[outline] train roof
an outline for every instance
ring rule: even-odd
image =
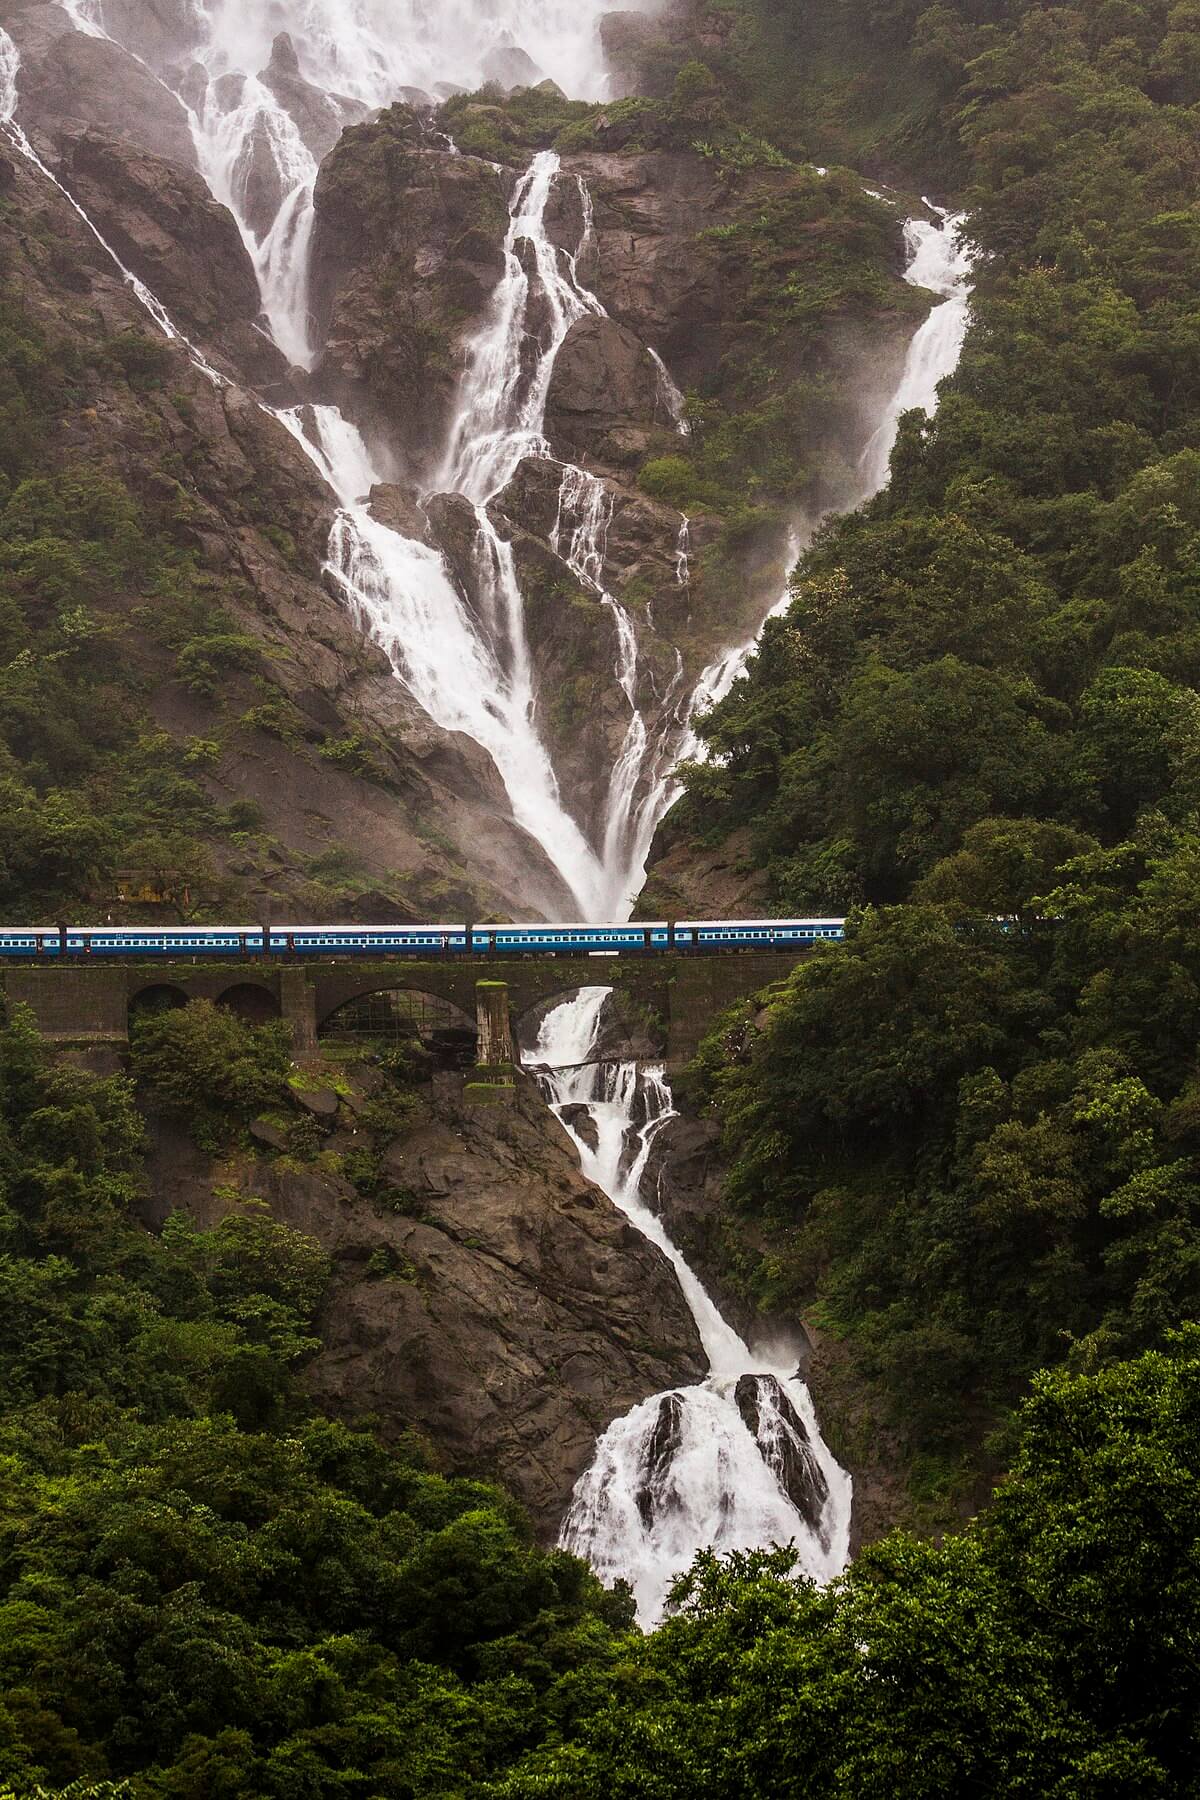
[[[262,931],[262,926],[257,924],[218,924],[199,926],[126,924],[122,925],[67,925],[67,934],[86,933],[93,935],[146,935],[179,936],[238,933],[254,934]]]
[[[473,930],[536,932],[608,932],[630,930],[667,930],[667,921],[639,921],[618,922],[542,922],[529,924],[475,925]]]
[[[366,933],[463,932],[466,928],[462,921],[454,923],[420,923],[369,925],[276,924],[270,926],[271,933],[305,933],[318,932],[324,935],[359,935]]]
[[[675,929],[713,929],[726,927],[774,929],[795,927],[828,926],[842,926],[847,922],[843,916],[838,918],[770,919],[762,920],[728,919],[701,921],[678,921]]]

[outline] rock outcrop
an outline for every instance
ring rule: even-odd
[[[55,137],[62,128],[94,127],[105,134],[194,170],[196,155],[186,112],[178,97],[146,67],[110,41],[69,30],[51,38],[38,53],[24,52],[18,86],[22,110],[37,121],[39,129]],[[37,43],[40,34],[35,10],[28,39],[21,28],[28,15],[19,15],[14,21],[13,36],[21,47]]]
[[[470,332],[482,321],[504,268],[503,249],[510,178],[478,159],[454,155],[410,106],[394,106],[379,118],[349,130],[322,166],[315,199],[311,302],[323,346],[315,374],[319,390],[389,437],[400,464],[415,476],[428,478],[447,435]]]
[[[362,121],[370,111],[365,105],[346,96],[329,96],[303,78],[295,46],[290,35],[284,31],[275,38],[269,64],[259,77],[292,118],[305,145],[319,164],[332,149],[345,127]]]
[[[119,138],[90,129],[77,133],[64,126],[58,135],[60,177],[121,259],[164,304],[175,321],[194,341],[224,355],[229,366],[264,391],[285,380],[287,362],[256,324],[260,310],[258,283],[251,261],[231,212],[214,200],[199,174]]]
[[[334,1258],[335,1276],[322,1321],[323,1350],[307,1371],[306,1386],[322,1407],[353,1420],[372,1415],[386,1435],[417,1429],[430,1439],[450,1469],[498,1477],[528,1505],[544,1537],[552,1538],[601,1431],[648,1393],[701,1378],[706,1365],[695,1327],[669,1264],[580,1173],[571,1143],[530,1084],[524,1084],[512,1109],[467,1109],[444,1093],[428,1122],[386,1155],[387,1186],[372,1204],[337,1177],[265,1157],[215,1168],[172,1134],[160,1130],[153,1172],[160,1212],[179,1203],[207,1223],[229,1207],[233,1191],[266,1199],[275,1217],[318,1238]]]
[[[635,469],[645,458],[665,424],[659,397],[659,375],[644,343],[628,328],[611,319],[589,315],[572,326],[558,356],[548,398],[547,430],[556,448],[571,461]]]
[[[811,1443],[809,1432],[780,1381],[774,1375],[748,1374],[738,1378],[735,1391],[736,1404],[747,1427],[757,1441],[764,1458],[797,1511],[814,1531],[820,1531],[823,1513],[830,1489]]]

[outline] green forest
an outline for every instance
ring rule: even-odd
[[[209,1130],[208,1105],[223,1102],[232,1132],[279,1080],[277,1040],[203,1011],[151,1022],[129,1077],[101,1079],[55,1063],[20,1015],[0,1031],[0,1396],[0,1660],[0,1794],[167,1800],[564,1796],[934,1796],[954,1792],[1119,1796],[1193,1792],[1197,1757],[1195,1493],[1200,1471],[1200,1339],[1194,1329],[1092,1374],[1040,1375],[1015,1427],[1012,1475],[982,1521],[939,1546],[899,1534],[866,1552],[826,1591],[795,1575],[790,1551],[702,1559],[679,1581],[673,1618],[649,1638],[634,1629],[628,1591],[608,1591],[570,1554],[538,1549],[518,1508],[494,1487],[438,1473],[417,1441],[392,1447],[313,1411],[298,1378],[317,1345],[329,1264],[318,1243],[246,1205],[205,1231],[176,1214],[156,1236],[137,1223],[144,1127],[136,1101],[157,1101]]]
[[[444,1474],[428,1445],[324,1417],[304,1392],[332,1270],[321,1245],[248,1205],[206,1230],[179,1214],[145,1228],[147,1119],[167,1113],[214,1151],[288,1096],[284,1037],[195,1007],[145,1026],[127,1074],[99,1077],[54,1059],[15,1006],[0,1030],[0,1800],[801,1800],[922,1800],[963,1795],[1099,1800],[1200,1795],[1200,341],[1200,4],[1195,0],[698,0],[637,46],[643,93],[622,116],[649,144],[702,144],[728,168],[816,157],[962,206],[979,265],[971,334],[936,417],[903,420],[889,489],[818,535],[744,679],[700,724],[709,759],[689,765],[669,838],[700,851],[729,843],[780,913],[850,913],[851,929],[754,1004],[718,1019],[689,1077],[689,1098],[718,1121],[727,1175],[715,1260],[749,1307],[804,1312],[844,1349],[856,1400],[830,1434],[885,1428],[898,1446],[912,1527],[870,1546],[826,1589],[803,1578],[790,1551],[702,1558],[680,1579],[667,1623],[643,1636],[627,1588],[608,1590],[571,1554],[541,1547],[517,1503],[491,1484]],[[257,821],[213,806],[196,775],[208,752],[150,734],[142,687],[105,605],[118,588],[197,694],[257,654],[145,502],[102,474],[45,466],[41,424],[90,373],[7,299],[0,331],[0,906],[44,913],[122,866],[185,868]],[[787,420],[758,419],[749,474],[727,417],[695,435],[646,486],[735,506],[786,493]],[[598,110],[528,101],[520,128],[473,147],[514,157],[514,142],[594,142]],[[166,379],[152,346],[122,337],[102,353],[142,393]],[[856,236],[822,304],[865,305]],[[402,1132],[422,1104],[399,1066],[381,1129]],[[315,1154],[296,1121],[290,1154]]]

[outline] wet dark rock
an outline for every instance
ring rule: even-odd
[[[196,166],[195,150],[184,106],[148,69],[112,42],[70,30],[52,40],[41,55],[23,59],[19,82],[23,117],[53,135],[64,126],[92,127],[193,170]]]
[[[684,1403],[678,1392],[663,1395],[660,1401],[657,1419],[647,1441],[646,1452],[635,1497],[637,1508],[647,1531],[651,1528],[659,1508],[670,1471],[681,1444]]]
[[[426,485],[446,439],[471,332],[481,323],[504,268],[508,178],[476,158],[459,156],[429,135],[426,121],[410,107],[397,104],[373,120],[347,130],[322,165],[315,194],[311,302],[322,347],[315,376],[324,396],[338,401],[390,443],[400,468],[421,486]]]
[[[350,1421],[372,1415],[387,1438],[417,1429],[431,1440],[448,1469],[500,1478],[528,1505],[545,1539],[557,1533],[575,1482],[593,1458],[597,1435],[649,1394],[703,1377],[705,1361],[696,1330],[670,1265],[579,1172],[577,1154],[530,1083],[522,1083],[512,1109],[469,1109],[435,1083],[424,1123],[385,1155],[389,1186],[378,1203],[367,1202],[338,1176],[265,1158],[245,1170],[245,1193],[262,1196],[276,1218],[318,1238],[333,1258],[335,1273],[322,1318],[323,1350],[305,1370],[305,1386],[318,1406]],[[230,1210],[230,1190],[185,1136],[158,1128],[151,1171],[156,1219],[179,1206],[208,1225]],[[365,1264],[382,1250],[406,1276],[383,1280],[365,1278]],[[665,1470],[671,1458],[666,1425],[658,1459]]]
[[[282,31],[274,40],[270,62],[259,78],[291,116],[306,146],[319,164],[334,146],[346,126],[360,122],[368,116],[369,107],[346,96],[331,96],[306,81],[301,74],[298,56],[291,35]]]
[[[257,1142],[278,1152],[286,1151],[288,1144],[288,1138],[284,1129],[267,1119],[260,1119],[252,1122],[249,1128],[250,1136]]]
[[[564,1125],[593,1151],[598,1147],[598,1132],[595,1120],[587,1104],[566,1105],[559,1109],[559,1115]]]
[[[799,1514],[819,1536],[822,1531],[822,1518],[830,1490],[811,1445],[808,1430],[779,1380],[773,1375],[743,1375],[737,1382],[735,1397],[740,1414],[758,1445],[761,1453]]]
[[[637,466],[644,458],[663,422],[658,399],[658,372],[643,342],[630,330],[611,319],[589,315],[572,326],[558,356],[548,398],[547,421],[549,434],[557,449],[576,462],[588,457],[616,467]]]
[[[381,483],[372,488],[369,501],[372,516],[390,529],[409,539],[429,543],[431,535],[430,523],[423,508],[417,490],[390,483]]]
[[[141,277],[184,328],[211,341],[230,322],[255,320],[260,306],[257,278],[234,218],[210,193],[200,175],[123,139],[91,129],[62,136],[62,178],[128,267]]]

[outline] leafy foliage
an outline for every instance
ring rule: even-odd
[[[1043,1377],[1024,1415],[1024,1443],[1010,1481],[986,1519],[940,1548],[898,1535],[862,1554],[844,1579],[823,1593],[795,1575],[793,1552],[701,1558],[676,1590],[677,1614],[624,1665],[575,1740],[540,1753],[491,1791],[510,1800],[636,1800],[716,1793],[734,1800],[843,1796],[848,1800],[921,1800],[967,1792],[1039,1796],[1194,1793],[1198,1676],[1190,1647],[1197,1604],[1195,1492],[1200,1473],[1194,1415],[1200,1392],[1200,1345],[1194,1332],[1173,1350],[1087,1378]]]

